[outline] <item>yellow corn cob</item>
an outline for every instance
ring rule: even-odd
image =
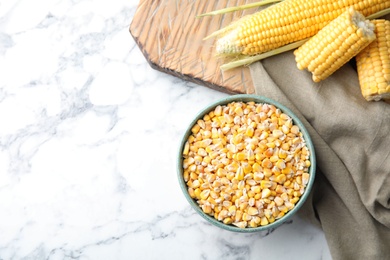
[[[302,70],[306,68],[312,73],[314,82],[321,81],[329,76],[355,56],[376,39],[374,31],[375,26],[360,13],[356,11],[351,7],[331,22],[304,44],[293,52],[297,63],[297,67]]]
[[[240,20],[235,22],[225,30],[222,30],[222,34],[216,44],[216,53],[224,56],[233,55],[253,55],[269,51],[287,44],[311,37],[326,25],[350,7],[354,7],[358,11],[367,16],[390,7],[390,1],[386,0],[292,0],[285,0],[252,15],[245,16]]]
[[[361,52],[356,57],[357,69],[361,91],[364,98],[369,101],[376,101],[390,99],[390,21],[382,19],[371,21],[376,25],[375,31],[377,39]]]

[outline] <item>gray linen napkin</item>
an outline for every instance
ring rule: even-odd
[[[356,71],[351,64],[347,64],[330,77],[319,83],[313,83],[310,72],[297,70],[293,52],[287,52],[250,65],[251,73],[257,94],[271,98],[287,106],[301,119],[311,135],[315,147],[317,160],[317,177],[310,198],[299,212],[301,216],[306,217],[320,225],[324,231],[333,259],[390,259],[390,104],[383,102],[368,102],[361,95]]]

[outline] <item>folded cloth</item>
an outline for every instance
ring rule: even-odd
[[[287,52],[250,65],[251,73],[257,94],[271,98],[283,104],[292,110],[303,122],[310,134],[315,148],[317,163],[316,181],[310,196],[298,214],[317,222],[323,230],[333,259],[390,259],[390,104],[383,102],[368,102],[362,97],[356,71],[350,62],[321,83],[313,83],[310,72],[297,70],[293,52]]]

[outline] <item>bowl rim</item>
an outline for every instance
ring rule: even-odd
[[[230,231],[244,233],[252,233],[276,228],[290,219],[303,205],[311,192],[316,173],[316,158],[314,146],[311,138],[306,128],[299,118],[287,107],[280,103],[274,100],[264,96],[253,94],[238,94],[230,96],[218,100],[211,103],[199,111],[189,124],[181,139],[177,159],[177,179],[178,177],[180,187],[187,201],[196,212],[207,221],[212,224],[223,229]],[[187,190],[187,185],[183,177],[183,170],[182,166],[183,158],[182,153],[185,144],[191,132],[193,125],[207,113],[209,112],[219,105],[225,105],[232,102],[244,102],[267,103],[275,106],[292,118],[294,124],[298,126],[302,134],[310,153],[310,160],[311,164],[309,168],[309,180],[304,193],[295,205],[293,209],[289,211],[281,218],[270,224],[253,228],[240,228],[230,224],[226,224],[203,212],[195,200],[190,197]]]

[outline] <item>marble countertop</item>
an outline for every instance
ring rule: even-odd
[[[0,248],[0,259],[264,259],[331,259],[323,232],[297,216],[270,233],[240,234],[218,229],[204,221],[189,205],[182,194],[177,181],[175,163],[180,139],[192,117],[207,104],[228,95],[152,70],[128,31],[139,1],[54,0],[18,1],[0,1]]]

